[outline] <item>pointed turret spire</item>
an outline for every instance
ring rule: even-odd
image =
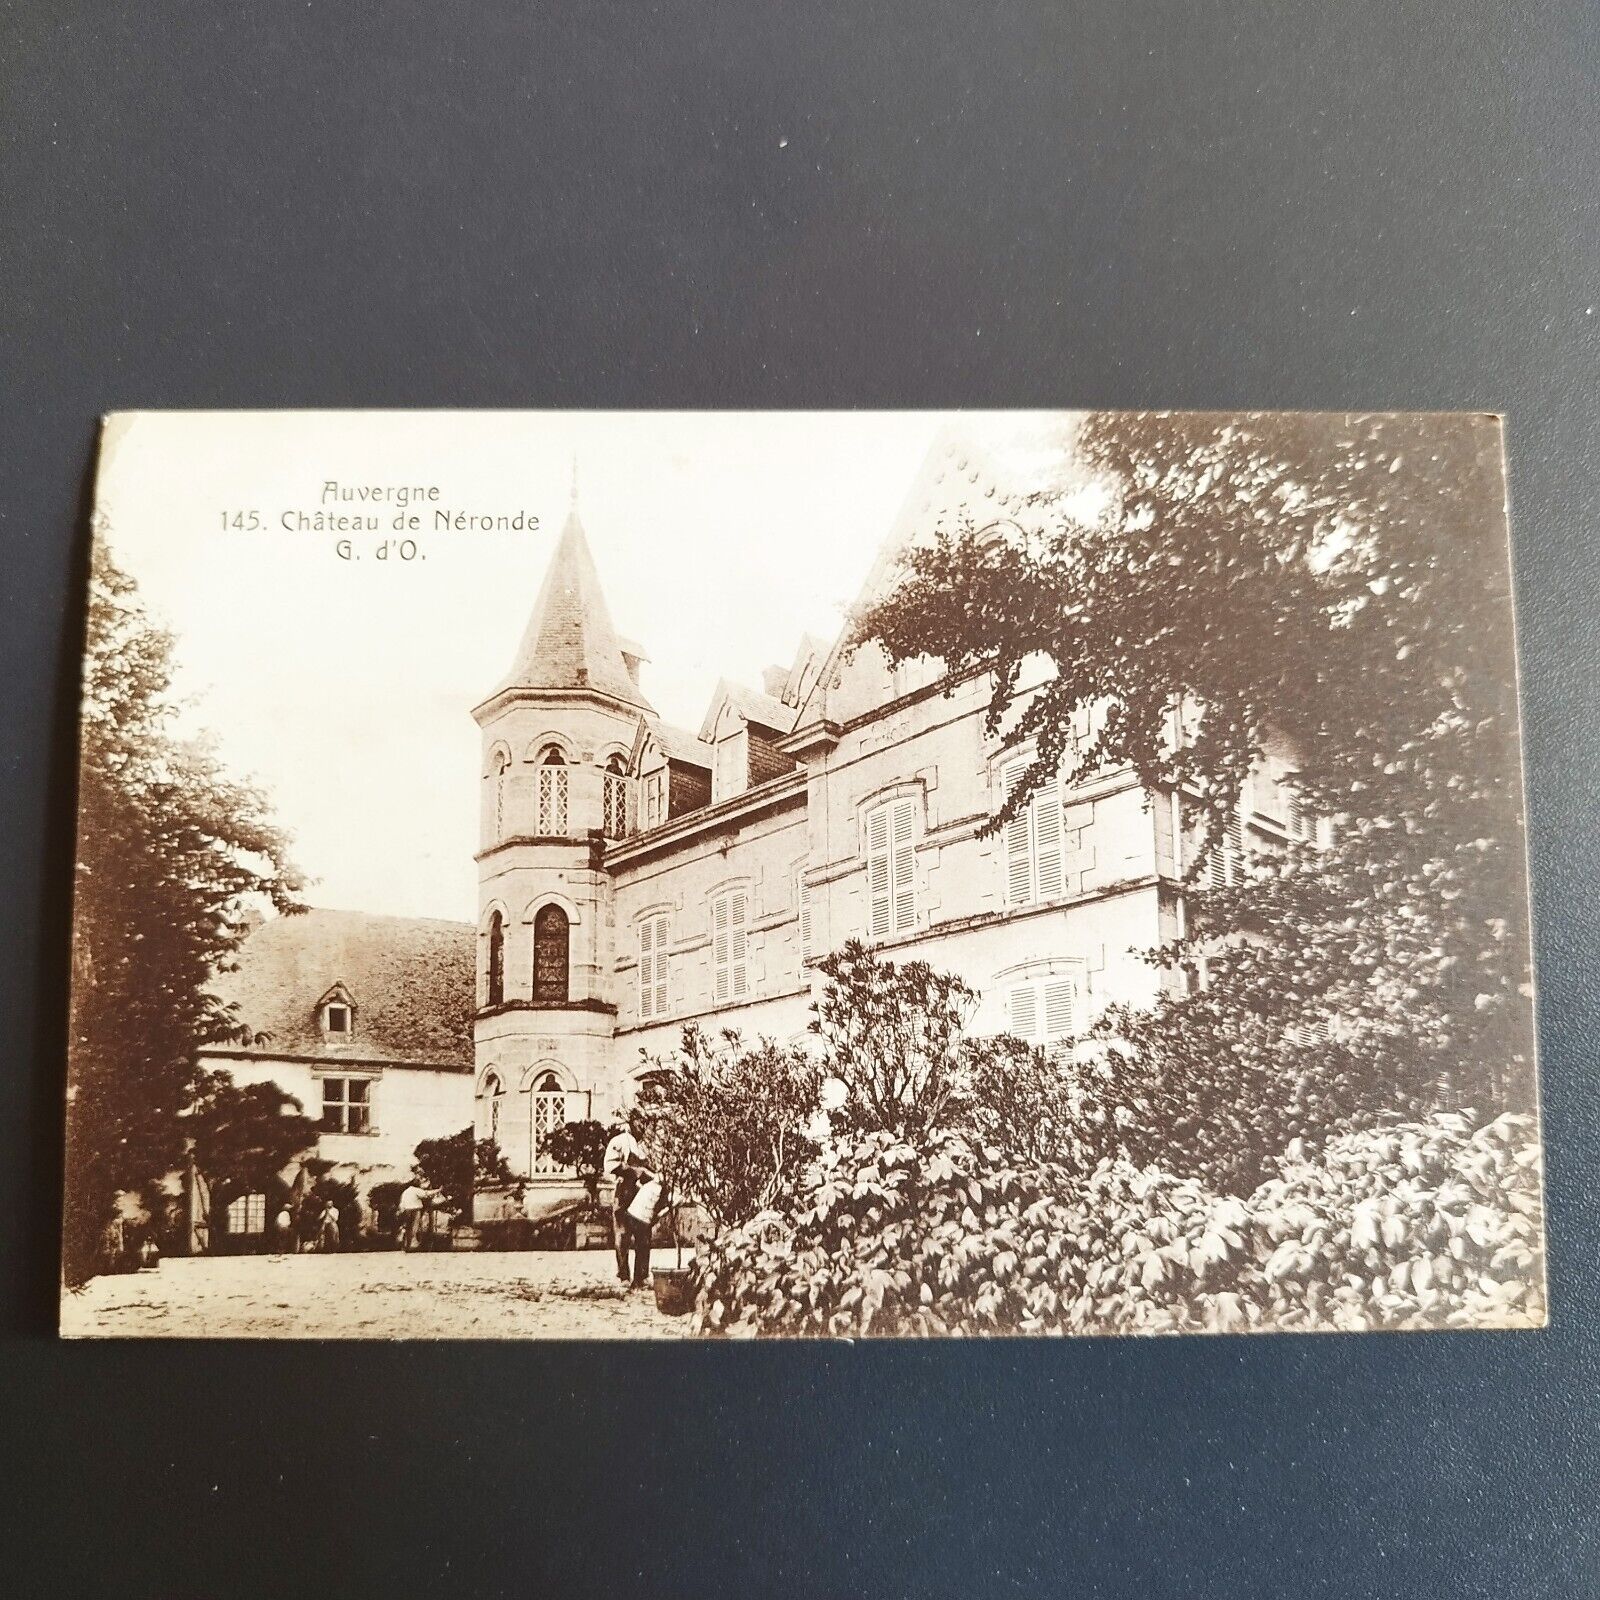
[[[643,710],[653,709],[630,675],[616,636],[576,506],[576,462],[574,458],[573,502],[512,667],[501,688],[589,689]]]

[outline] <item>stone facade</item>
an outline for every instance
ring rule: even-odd
[[[476,711],[483,746],[475,1106],[480,1134],[494,1129],[516,1171],[559,1185],[563,1175],[540,1168],[538,1137],[553,1115],[612,1117],[629,1102],[652,1058],[669,1054],[689,1021],[787,1040],[805,1035],[820,956],[853,937],[960,974],[984,996],[976,1026],[1066,1046],[1107,1004],[1152,1001],[1165,978],[1139,954],[1175,933],[1185,846],[1171,795],[1148,795],[1129,772],[1111,772],[1040,798],[1004,834],[982,834],[1027,747],[1008,751],[983,728],[990,681],[942,682],[936,663],[890,670],[880,652],[803,640],[791,665],[767,669],[761,690],[721,683],[698,735],[660,723],[639,685],[640,650],[616,640],[576,509],[568,519],[512,673]],[[958,518],[1025,530],[1026,499],[1005,489],[975,451],[952,436],[933,449],[867,583],[868,593],[892,582],[898,553]],[[569,951],[565,995],[537,994],[536,925],[561,917]],[[1251,834],[1283,832],[1282,806],[1266,781]]]

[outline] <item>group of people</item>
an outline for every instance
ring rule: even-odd
[[[273,1219],[277,1250],[273,1253],[336,1253],[341,1247],[341,1217],[336,1203],[327,1197],[312,1195],[303,1200],[296,1210],[286,1203],[279,1208]]]

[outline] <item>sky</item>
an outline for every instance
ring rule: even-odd
[[[722,676],[758,686],[764,664],[788,665],[803,631],[834,638],[948,413],[857,413],[170,412],[126,414],[109,424],[97,488],[97,524],[119,564],[135,579],[153,619],[173,632],[186,728],[213,733],[226,766],[259,782],[294,842],[294,861],[312,877],[312,905],[475,920],[479,732],[469,713],[508,672],[576,485],[579,510],[617,631],[645,647],[644,690],[663,718],[697,730]],[[958,423],[996,452],[1059,460],[1065,416],[966,414]],[[537,519],[536,529],[434,528],[437,515]],[[379,519],[377,533],[305,528],[319,512]],[[382,492],[378,501],[342,498],[360,487]]]

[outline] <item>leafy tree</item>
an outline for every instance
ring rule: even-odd
[[[469,1126],[454,1135],[419,1142],[414,1151],[413,1166],[419,1187],[443,1195],[449,1209],[458,1215],[470,1216],[472,1196],[476,1187],[509,1182],[513,1175],[495,1139],[476,1139],[474,1129]]]
[[[815,1150],[805,1130],[818,1105],[820,1070],[804,1051],[761,1040],[748,1044],[732,1029],[713,1038],[692,1025],[684,1029],[679,1051],[669,1058],[655,1058],[636,1103],[647,1124],[644,1140],[647,1155],[676,1197],[699,1203],[719,1231],[742,1223],[774,1202]]]
[[[549,1157],[559,1165],[573,1168],[589,1195],[591,1203],[597,1203],[605,1149],[617,1129],[592,1119],[565,1122],[545,1136],[544,1148]]]
[[[829,1070],[848,1087],[847,1120],[911,1140],[944,1123],[963,1094],[970,1064],[970,1045],[965,1030],[978,1004],[978,994],[957,976],[938,972],[922,960],[898,964],[879,956],[860,940],[851,940],[817,964],[827,980],[811,1026],[821,1039]]]
[[[97,539],[92,558],[83,685],[68,1099],[64,1269],[68,1283],[81,1282],[93,1269],[95,1247],[119,1191],[141,1189],[178,1167],[183,1155],[183,1118],[202,1086],[194,1052],[207,1043],[250,1042],[236,1014],[207,990],[207,981],[233,957],[260,905],[291,913],[302,881],[289,862],[286,836],[271,822],[263,795],[228,776],[208,744],[179,737],[171,637],[148,619],[131,581]]]
[[[319,1131],[317,1122],[303,1115],[302,1103],[272,1082],[238,1086],[227,1071],[201,1071],[197,1099],[184,1118],[183,1129],[194,1141],[194,1163],[210,1182],[215,1198],[225,1204],[225,1196],[243,1192],[265,1192],[275,1187],[280,1173],[297,1157],[315,1146]]]
[[[951,1125],[969,1133],[979,1148],[991,1148],[1018,1162],[1060,1165],[1082,1174],[1121,1148],[1124,1136],[1107,1092],[1112,1072],[1103,1059],[1060,1059],[1013,1036],[968,1040],[966,1080],[961,1109]]]
[[[858,619],[857,638],[877,640],[893,662],[928,654],[954,674],[992,673],[989,728],[1011,746],[1035,740],[1036,758],[992,828],[1046,783],[1127,765],[1158,796],[1179,792],[1192,828],[1185,939],[1157,956],[1173,968],[1205,963],[1207,985],[1174,987],[1150,1013],[1114,1012],[1101,1031],[1115,1042],[1133,1153],[1241,1184],[1259,1175],[1268,1152],[1380,1114],[1448,1103],[1489,1111],[1528,1104],[1532,1085],[1522,825],[1498,431],[1484,417],[1103,415],[1087,418],[1068,447],[1105,502],[1090,526],[1060,497],[1036,497],[1032,533],[966,526],[909,553],[900,585]],[[1237,888],[1203,889],[1196,876],[1275,733],[1296,753],[1292,782],[1303,818],[1325,819],[1320,847],[1295,843],[1280,862],[1257,862]]]

